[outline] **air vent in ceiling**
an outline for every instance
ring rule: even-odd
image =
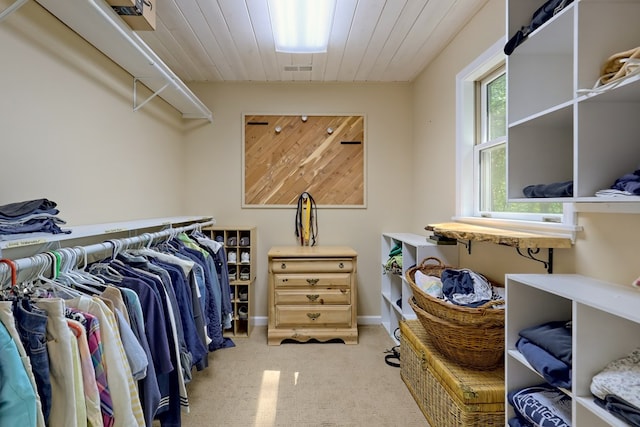
[[[310,65],[302,65],[296,66],[298,65],[293,65],[291,66],[284,66],[284,71],[296,72],[297,71],[312,71],[312,66]]]

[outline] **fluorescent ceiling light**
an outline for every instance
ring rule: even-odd
[[[277,52],[296,53],[321,53],[326,51],[335,8],[335,0],[268,0],[269,9],[276,48]]]

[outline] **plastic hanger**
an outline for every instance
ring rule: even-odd
[[[101,290],[96,289],[94,286],[99,286],[104,285],[96,280],[88,280],[72,270],[77,264],[77,253],[72,249],[65,248],[60,251],[61,256],[60,261],[61,264],[58,268],[58,272],[55,281],[59,282],[74,289],[87,292],[92,295],[96,295],[101,293]]]
[[[40,267],[33,282],[27,282],[24,291],[27,293],[40,293],[37,291],[51,291],[53,295],[63,298],[68,295],[77,296],[81,296],[80,292],[55,280],[58,268],[57,263],[57,257],[50,252],[47,252],[42,254],[38,254],[33,257]],[[53,279],[45,277],[45,272],[50,268],[54,277]],[[62,296],[59,292],[66,294]]]
[[[5,290],[9,292],[8,296],[16,296],[17,278],[17,269],[15,264],[11,259],[0,259],[0,263],[7,264],[9,268],[10,278],[10,287]],[[2,277],[2,281],[0,283],[0,288],[2,283],[4,283],[5,279],[6,278]],[[3,288],[3,292],[5,291]]]

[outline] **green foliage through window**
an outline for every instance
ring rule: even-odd
[[[562,214],[563,208],[562,203],[515,202],[509,203],[507,197],[506,136],[507,132],[506,109],[506,75],[504,71],[498,75],[494,74],[483,83],[482,87],[483,93],[481,97],[483,101],[481,119],[484,125],[482,139],[477,147],[479,151],[480,173],[480,200],[479,206],[481,212],[496,212],[546,214]]]

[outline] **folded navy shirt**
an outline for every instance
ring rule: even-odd
[[[553,356],[548,352],[532,343],[525,338],[521,338],[516,342],[516,347],[519,351],[538,373],[540,373],[549,384],[556,387],[571,388],[571,367]]]
[[[542,348],[558,359],[570,366],[572,365],[572,336],[571,323],[568,321],[553,321],[523,329],[519,333],[520,336],[526,338],[531,342]]]
[[[564,182],[560,182],[548,184],[527,185],[523,190],[524,197],[533,198],[565,197],[573,197],[573,181],[566,181]]]

